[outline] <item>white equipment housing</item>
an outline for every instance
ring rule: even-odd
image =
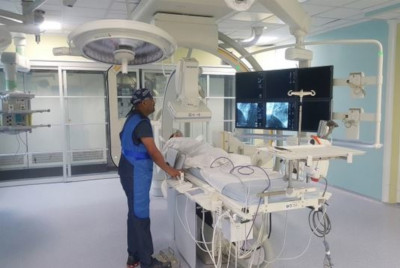
[[[35,113],[49,112],[49,109],[37,110],[31,110],[31,99],[34,98],[34,94],[17,91],[17,71],[26,72],[30,72],[30,61],[24,55],[24,48],[26,44],[25,36],[22,34],[14,34],[14,41],[17,52],[3,52],[1,55],[1,61],[4,65],[5,83],[5,91],[0,92],[0,132],[4,132],[14,134],[23,131],[32,131],[33,128],[42,127],[50,127],[50,125],[32,125],[32,114]]]
[[[153,24],[167,32],[176,40],[179,47],[194,48],[203,50],[213,54],[217,54],[218,46],[218,28],[214,18],[210,17],[205,17],[176,14],[157,13],[153,16]]]
[[[198,62],[194,59],[183,59],[178,62],[176,73],[176,92],[179,98],[168,102],[168,107],[175,121],[209,121],[211,118],[211,111],[200,98],[198,91],[198,81],[199,71]]]
[[[312,60],[313,56],[313,54],[311,50],[309,50],[302,48],[287,48],[285,52],[285,58],[288,60],[293,60],[297,61],[306,60]]]

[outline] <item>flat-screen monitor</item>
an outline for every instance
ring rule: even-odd
[[[333,81],[333,66],[324,66],[320,67],[298,68],[257,72],[236,73],[236,121],[235,126],[238,128],[254,128],[297,131],[299,124],[299,116],[300,98],[296,96],[288,96],[288,91],[308,91],[315,90],[316,96],[303,96],[302,113],[302,131],[315,132],[318,130],[319,120],[331,120],[331,108]]]
[[[263,114],[265,110],[264,105],[263,103],[251,102],[236,102],[236,127],[241,128],[263,128],[265,120],[263,119],[265,118]]]
[[[333,81],[333,66],[325,66],[321,67],[316,67],[304,68],[298,69],[298,83],[297,90],[301,90],[308,91],[314,90],[316,92],[316,96],[305,96],[304,98],[305,100],[310,99],[310,100],[323,99],[332,99]]]
[[[297,69],[286,69],[282,70],[278,70],[266,71],[265,77],[265,86],[266,90],[265,91],[266,99],[284,98],[288,97],[287,93],[291,90],[297,91]]]
[[[287,129],[288,127],[289,106],[289,102],[270,102],[266,103],[266,128],[277,129]]]
[[[263,99],[265,96],[265,72],[247,72],[243,73],[236,73],[236,98],[241,99]]]
[[[308,100],[304,100],[303,104],[302,115],[302,131],[307,132],[317,132],[320,120],[324,120],[327,121],[331,119],[331,100],[314,100],[310,99]]]
[[[296,103],[292,101],[280,101],[276,101],[266,102],[265,107],[265,129],[278,130],[293,130],[296,126]]]

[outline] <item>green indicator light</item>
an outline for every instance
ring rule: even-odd
[[[240,70],[240,66],[238,65],[236,65],[236,70],[239,71]]]
[[[379,56],[383,56],[383,51],[379,51],[378,54]]]

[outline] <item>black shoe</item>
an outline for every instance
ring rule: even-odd
[[[150,266],[148,267],[151,268],[171,268],[171,263],[169,262],[161,262],[154,258],[152,258],[152,262]]]
[[[140,262],[136,260],[135,259],[133,256],[129,256],[127,260],[127,268],[138,268],[140,264]]]

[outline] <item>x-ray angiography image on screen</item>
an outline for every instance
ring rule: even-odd
[[[288,128],[289,103],[287,102],[267,102],[266,105],[266,128],[271,129],[284,129]]]
[[[236,108],[236,114],[237,112],[236,119],[236,126],[239,127],[250,127],[255,128],[253,127],[258,127],[258,103],[237,103]]]

